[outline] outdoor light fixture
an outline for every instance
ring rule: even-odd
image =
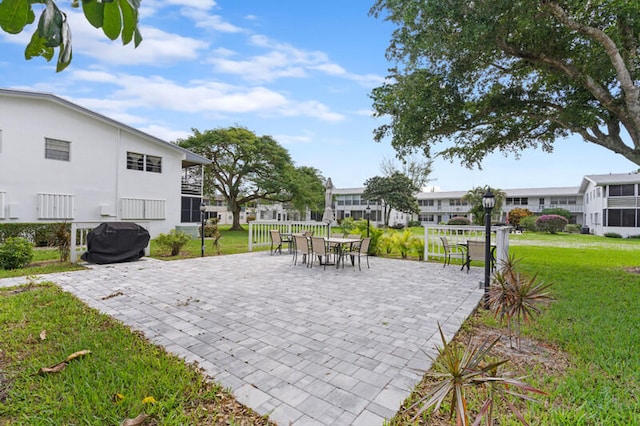
[[[365,216],[366,214],[367,224],[367,239],[370,235],[370,229],[369,231],[370,225],[370,218],[371,208],[368,203],[366,209],[366,211]]]
[[[482,202],[485,212],[485,266],[484,289],[484,303],[485,309],[489,309],[489,294],[490,282],[491,260],[491,212],[495,205],[495,197],[489,188],[482,198]]]
[[[201,221],[201,257],[204,257],[205,249],[205,213],[206,205],[204,201],[201,201],[200,207]]]

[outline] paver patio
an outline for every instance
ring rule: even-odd
[[[281,425],[379,425],[394,414],[430,364],[424,352],[434,354],[440,339],[437,330],[438,322],[449,340],[483,297],[477,286],[483,275],[481,269],[474,268],[467,274],[454,265],[446,268],[436,263],[370,258],[371,269],[347,266],[343,269],[294,266],[288,254],[270,256],[267,251],[243,254],[166,262],[147,258],[137,262],[108,265],[92,265],[86,270],[47,275],[44,279],[52,281],[93,307],[144,333],[149,339],[189,362],[197,361],[205,371],[224,386],[231,388],[238,400]],[[0,279],[0,287],[23,283],[25,278]]]

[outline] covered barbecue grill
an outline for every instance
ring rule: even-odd
[[[98,264],[105,264],[134,261],[139,259],[144,256],[146,247],[149,243],[150,237],[149,232],[144,228],[137,224],[129,222],[106,222],[101,224],[87,234],[87,251],[80,257],[85,261]]]

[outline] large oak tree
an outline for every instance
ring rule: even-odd
[[[397,24],[386,56],[398,65],[391,71],[390,80],[371,92],[376,116],[390,116],[390,122],[376,129],[374,137],[378,141],[391,134],[393,147],[401,154],[420,148],[428,155],[438,154],[450,159],[458,158],[468,167],[478,166],[487,154],[494,151],[516,154],[528,147],[538,147],[550,152],[556,139],[577,133],[587,142],[602,146],[640,165],[640,108],[639,71],[640,2],[625,0],[377,0],[370,13]]]
[[[194,134],[190,137],[176,141],[179,145],[211,160],[213,164],[205,166],[204,181],[204,191],[208,196],[218,193],[223,195],[233,215],[233,224],[231,229],[240,230],[240,212],[243,205],[255,200],[265,200],[283,202],[291,202],[299,211],[307,207],[318,210],[324,198],[325,189],[319,171],[309,167],[295,167],[288,151],[270,136],[259,136],[244,127],[232,127],[201,131],[193,129]]]
[[[53,58],[57,47],[58,55],[56,71],[62,71],[69,65],[72,59],[72,39],[66,13],[59,8],[54,0],[0,0],[0,29],[11,34],[21,33],[27,26],[35,21],[35,11],[40,12],[38,23],[29,43],[25,50],[25,58],[29,59],[40,56],[49,61]],[[96,28],[101,28],[106,36],[112,40],[121,39],[124,46],[133,40],[136,48],[142,40],[138,27],[138,10],[140,6],[140,0],[72,0],[71,6],[76,8],[82,6],[83,13],[88,22]]]

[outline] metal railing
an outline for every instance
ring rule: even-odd
[[[295,233],[307,231],[313,231],[315,236],[323,236],[328,235],[328,226],[325,222],[295,221],[286,222],[280,221],[249,221],[248,250],[250,253],[254,247],[263,247],[271,245],[271,236],[269,231],[273,229],[279,230],[282,233]]]
[[[87,250],[87,234],[103,222],[96,221],[94,222],[71,222],[70,253],[70,262],[75,264],[83,253]],[[149,231],[150,222],[133,222],[141,226]],[[150,256],[150,243],[145,248],[145,256]]]
[[[425,226],[424,234],[425,242],[425,259],[436,257],[441,258],[445,256],[444,250],[440,237],[443,236],[447,238],[451,244],[466,244],[468,240],[472,240],[485,241],[485,226],[460,226],[438,225],[431,226]],[[492,233],[491,237],[492,243],[496,245],[496,264],[498,267],[508,258],[509,248],[509,232],[512,228],[508,226],[491,226]]]

